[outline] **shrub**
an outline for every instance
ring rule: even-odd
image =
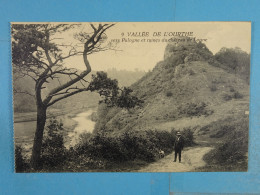
[[[170,69],[177,66],[177,65],[185,63],[184,62],[185,54],[180,52],[181,53],[176,53],[173,55],[172,55],[166,59],[164,61],[164,65],[165,69]]]
[[[233,94],[233,98],[238,99],[244,98],[243,97],[243,95],[237,91],[236,90]]]
[[[187,117],[198,116],[204,115],[207,116],[213,113],[213,111],[211,110],[206,109],[206,103],[202,102],[190,102],[192,103],[188,103],[184,105],[179,106],[180,114],[186,115]]]
[[[23,150],[21,146],[15,146],[15,168],[16,172],[22,172],[26,171],[29,167],[29,162],[28,164],[22,154],[22,150]]]
[[[248,151],[248,135],[249,123],[248,118],[241,118],[236,120],[230,118],[220,121],[214,122],[216,123],[211,124],[211,128],[217,132],[210,137],[221,137],[223,141],[214,149],[212,151],[205,155],[204,160],[213,167],[223,167],[227,170],[231,171],[237,170],[241,170],[245,171],[247,167],[247,158],[246,154]]]
[[[169,97],[173,96],[173,93],[170,91],[169,90],[166,94],[167,97]]]
[[[185,148],[186,147],[193,146],[195,144],[194,141],[193,131],[189,128],[185,128],[184,130],[183,128],[182,135],[184,139]]]
[[[108,121],[112,119],[115,115],[119,113],[122,109],[121,109],[117,107],[109,107],[104,103],[100,103],[98,107],[97,116],[98,119],[95,126],[95,130],[94,131],[102,129],[111,130],[106,128],[108,127],[106,125]]]
[[[223,100],[228,101],[232,99],[232,95],[225,93],[222,95]]]
[[[190,68],[188,72],[190,76],[195,75],[195,72],[191,69]]]
[[[158,157],[160,149],[165,151],[166,154],[170,153],[173,149],[173,146],[175,138],[171,133],[164,131],[158,131],[148,130],[146,131],[127,131],[117,136],[110,136],[104,133],[103,134],[99,133],[93,136],[90,140],[86,142],[82,145],[77,147],[76,150],[79,154],[84,154],[89,156],[93,159],[101,159],[116,162],[120,162],[137,159],[142,160],[149,162],[154,160]]]
[[[250,54],[248,54],[240,49],[241,48],[223,48],[218,52],[216,53],[214,57],[216,61],[220,63],[222,68],[238,75],[248,82],[249,85],[250,66]]]
[[[217,89],[216,85],[213,83],[209,86],[209,87],[212,92],[216,91]]]
[[[159,151],[162,150],[164,151],[166,155],[170,153],[174,150],[174,144],[176,136],[176,131],[173,129],[171,132],[154,130],[138,131],[126,131],[116,136],[110,135],[104,132],[95,134],[90,137],[88,136],[84,136],[84,140],[74,148],[74,153],[78,158],[83,159],[84,163],[88,166],[95,166],[93,162],[97,162],[96,168],[99,166],[106,166],[106,163],[110,162],[115,163],[122,163],[128,161],[140,160],[144,161],[149,162],[153,161],[159,158]],[[190,146],[194,144],[193,139],[193,133],[190,128],[183,131],[183,136],[185,140],[185,146]],[[97,163],[101,161],[102,163]]]
[[[235,90],[231,85],[230,90],[230,92],[235,92]]]
[[[48,125],[47,126],[47,130],[46,128],[47,133],[44,137],[42,147],[41,162],[43,167],[49,168],[54,167],[63,163],[66,159],[66,155],[67,151],[64,145],[64,139],[63,141],[62,131],[64,130],[63,125],[63,124],[60,120],[60,122],[54,118],[50,120]]]
[[[226,134],[227,133],[234,130],[234,126],[233,128],[232,124],[227,124],[223,123],[225,124],[219,124],[219,125],[212,128],[213,130],[214,128],[215,133],[211,134],[210,137],[211,138],[221,138],[225,136]]]
[[[243,94],[239,93],[239,92],[234,90],[231,94],[227,93],[224,93],[223,96],[222,96],[225,101],[228,101],[234,98],[235,99],[239,99],[243,98]],[[231,92],[231,89],[230,90]]]

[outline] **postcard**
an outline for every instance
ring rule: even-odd
[[[251,22],[144,22],[58,23],[54,22],[38,23],[12,22],[11,27],[13,81],[14,134],[15,154],[15,172],[200,172],[247,171],[248,163],[249,99],[251,29]]]

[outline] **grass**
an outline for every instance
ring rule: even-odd
[[[228,118],[224,120],[214,122],[207,126],[201,129],[201,131],[206,131],[210,138],[215,139],[214,149],[204,156],[204,160],[208,164],[196,171],[247,171],[247,167],[248,159],[247,155],[248,149],[248,138],[249,122],[248,118],[244,116],[236,119]]]

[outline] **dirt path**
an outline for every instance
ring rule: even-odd
[[[182,161],[181,163],[177,162],[173,162],[174,158],[174,152],[159,160],[153,163],[149,164],[149,165],[138,170],[138,172],[189,172],[194,171],[194,169],[205,165],[205,163],[203,160],[203,156],[211,150],[214,148],[210,147],[192,147],[190,148],[186,148],[182,153]]]

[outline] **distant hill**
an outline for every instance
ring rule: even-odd
[[[100,96],[96,93],[87,92],[83,92],[72,96],[54,104],[51,108],[56,109],[71,108],[75,109],[76,108],[90,107],[97,106],[100,99]],[[143,71],[130,71],[124,70],[108,69],[107,73],[110,78],[117,79],[119,83],[119,86],[129,86],[135,82],[142,77],[146,73]],[[35,101],[33,97],[29,95],[25,94],[14,94],[14,112],[31,112],[36,111]],[[26,77],[25,78],[14,80],[14,86],[21,91],[25,90],[34,95],[34,82],[30,78]],[[55,79],[50,82],[43,91],[43,95],[55,87],[59,86],[59,82],[62,83],[66,82],[70,79],[65,76],[59,76],[59,80]],[[90,80],[92,74],[97,73],[93,70],[90,75],[85,79]],[[81,86],[80,82],[76,85]]]
[[[160,129],[169,131],[173,128],[180,130],[187,127],[194,127],[198,126],[202,127],[209,124],[214,121],[222,120],[229,117],[236,118],[245,117],[245,111],[249,111],[249,86],[248,82],[250,65],[250,56],[243,51],[245,63],[235,63],[231,65],[229,62],[233,62],[240,55],[237,55],[237,49],[233,50],[234,55],[230,55],[225,53],[231,51],[223,49],[214,56],[203,43],[189,42],[175,44],[168,44],[165,50],[164,60],[157,63],[153,70],[145,75],[138,81],[131,86],[134,90],[134,94],[144,101],[143,107],[134,109],[129,111],[117,108],[108,108],[104,105],[101,105],[97,114],[99,119],[96,124],[96,131],[106,131],[115,134],[129,130],[137,130]],[[230,60],[233,56],[234,60]]]

